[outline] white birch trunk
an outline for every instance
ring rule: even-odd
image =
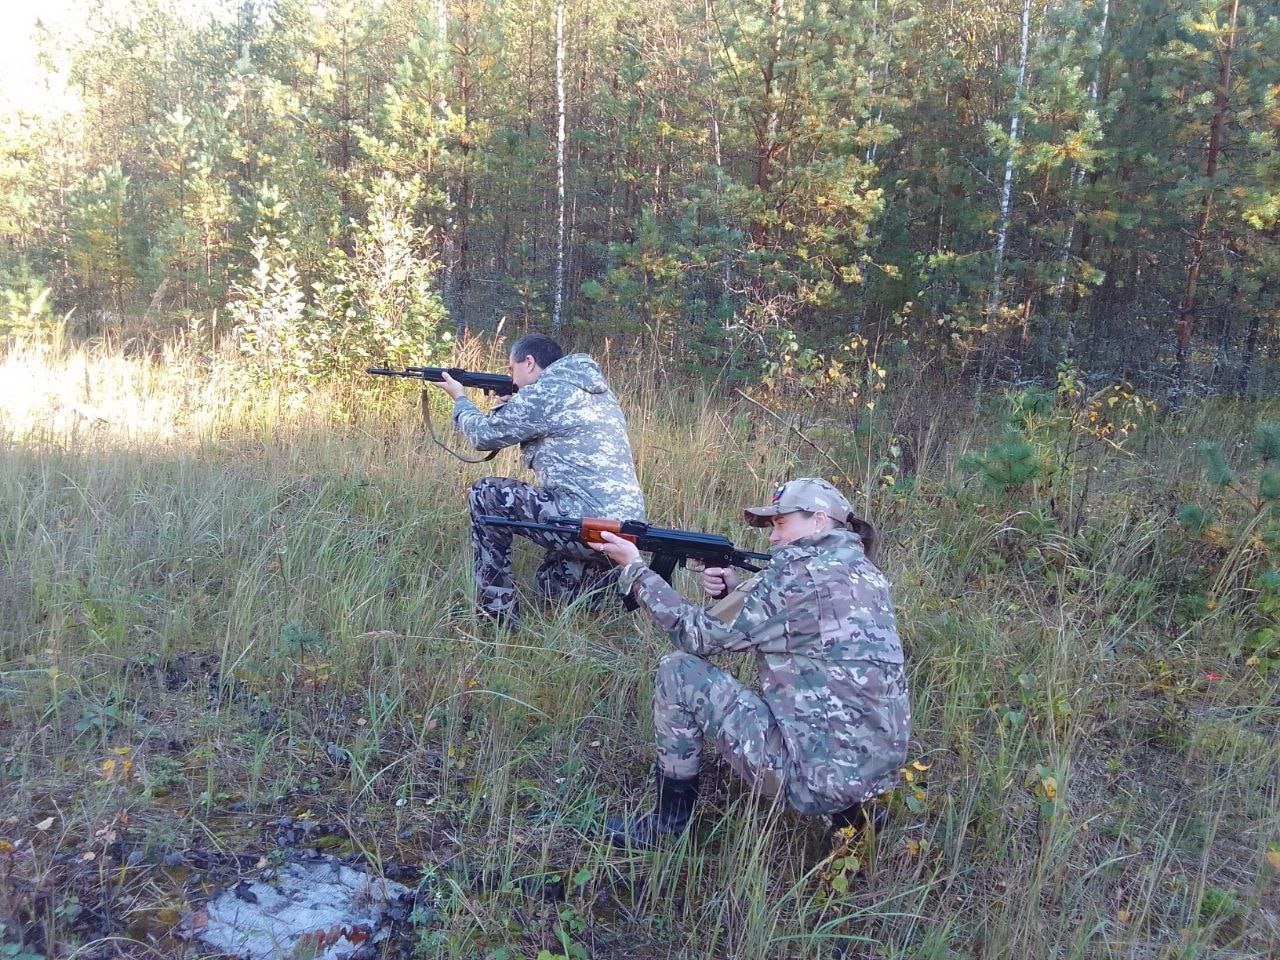
[[[709,94],[707,102],[710,124],[711,143],[713,151],[713,162],[718,169],[723,166],[722,158],[721,135],[717,104],[714,93],[714,87],[710,82],[710,78],[715,74],[714,58],[709,36],[704,38],[707,54],[708,78],[708,86]],[[711,0],[704,0],[704,30],[709,31],[709,26],[712,21]]]
[[[774,0],[773,33],[771,48],[771,70],[776,69],[780,57],[782,33],[783,29],[782,24],[786,16],[785,0]],[[771,150],[776,143],[779,119],[778,101],[771,86],[769,93],[768,145]]]
[[[562,315],[565,280],[566,236],[565,142],[566,132],[566,105],[564,75],[564,0],[557,0],[556,13],[556,76],[557,98],[557,184],[558,206],[557,257],[552,325],[554,329],[559,329],[563,319]]]
[[[1000,305],[1003,264],[1012,209],[1014,158],[1018,142],[1022,102],[1028,59],[1031,0],[1024,0],[1021,28],[1021,47],[1018,73],[1009,132],[1009,154],[1005,167],[1004,181],[1001,196],[995,260],[991,294],[988,309],[988,322],[994,321]]]
[[[437,53],[442,71],[446,60],[448,48],[448,10],[446,0],[436,0],[437,42]],[[442,117],[447,113],[448,103],[444,84],[442,82],[439,90],[438,107]]]
[[[872,24],[870,49],[872,66],[868,72],[868,92],[874,96],[876,75],[874,58],[878,55],[878,48],[877,44],[878,36],[879,0],[873,0],[872,7]],[[877,143],[873,141],[865,153],[865,160],[869,165],[875,161],[877,150]],[[882,122],[883,110],[878,108],[876,120],[877,126]]]

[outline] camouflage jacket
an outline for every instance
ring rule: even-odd
[[[485,415],[465,396],[455,401],[453,417],[456,428],[479,450],[496,450],[519,443],[524,464],[534,472],[537,484],[552,493],[562,515],[645,520],[644,498],[637,479],[624,415],[598,364],[586,354],[572,354],[549,365],[533,383],[520,389],[505,403]]]
[[[688,602],[639,560],[624,567],[619,587],[631,591],[679,649],[702,656],[725,651],[754,651],[762,694],[780,730],[791,765],[784,775],[786,797],[791,807],[804,814],[830,813],[894,787],[905,759],[910,729],[910,711],[903,655],[886,577],[866,557],[857,535],[842,528],[776,549],[766,570],[745,582],[710,608]]]

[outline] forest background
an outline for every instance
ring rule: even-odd
[[[1280,181],[1280,11],[1275,3],[1195,0],[532,2],[433,0],[207,3],[100,1],[37,25],[34,62],[0,124],[0,957],[199,957],[191,936],[210,897],[317,848],[416,885],[415,913],[397,921],[394,952],[425,957],[1149,958],[1270,957],[1280,951],[1280,448],[1276,279]],[[666,638],[633,617],[528,606],[525,630],[495,633],[471,615],[465,507],[466,484],[489,472],[523,475],[512,452],[485,466],[461,465],[429,444],[410,389],[362,374],[367,363],[450,363],[501,371],[510,337],[534,328],[598,355],[624,405],[652,520],[757,547],[735,511],[792,475],[830,476],[879,527],[909,663],[915,736],[886,830],[818,856],[819,823],[754,803],[723,764],[707,764],[698,826],[688,841],[654,858],[614,850],[598,836],[602,817],[647,801],[652,758],[647,696]]]
[[[321,374],[363,358],[424,360],[446,330],[579,324],[612,335],[643,333],[701,367],[755,369],[760,358],[810,348],[832,358],[854,334],[878,346],[878,355],[1013,379],[1040,377],[1068,359],[1094,376],[1153,384],[1166,393],[1198,384],[1236,393],[1264,388],[1279,347],[1275,289],[1280,170],[1276,152],[1280,43],[1274,3],[1198,2],[740,2],[736,3],[254,2],[185,6],[148,1],[128,4],[85,3],[72,25],[39,34],[38,109],[6,111],[0,136],[0,277],[11,331],[72,313],[76,329],[95,332],[127,320],[240,333],[244,346]]]

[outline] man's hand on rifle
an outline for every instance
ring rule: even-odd
[[[604,554],[616,564],[622,566],[640,558],[640,552],[632,542],[607,531],[600,531],[601,542],[593,542],[588,545],[593,549]]]
[[[464,395],[464,387],[447,372],[443,372],[441,376],[441,380],[433,383],[449,395],[452,399],[456,400]]]

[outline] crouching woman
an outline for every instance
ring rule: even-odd
[[[846,498],[826,480],[810,478],[790,481],[777,489],[769,506],[745,509],[744,517],[753,526],[770,528],[771,561],[762,573],[742,581],[732,569],[710,568],[702,573],[703,589],[717,601],[707,608],[687,601],[644,563],[634,545],[609,533],[597,548],[622,567],[619,584],[670,637],[675,649],[660,661],[654,689],[654,722],[657,744],[657,803],[651,813],[609,820],[606,830],[615,844],[644,849],[686,830],[695,804],[704,738],[710,739],[732,767],[760,794],[781,799],[800,815],[831,815],[833,829],[864,825],[868,801],[896,785],[908,746],[910,715],[903,654],[886,577],[867,557],[875,534],[870,525],[854,516]],[[755,654],[759,694],[707,659],[710,655],[735,652]]]

